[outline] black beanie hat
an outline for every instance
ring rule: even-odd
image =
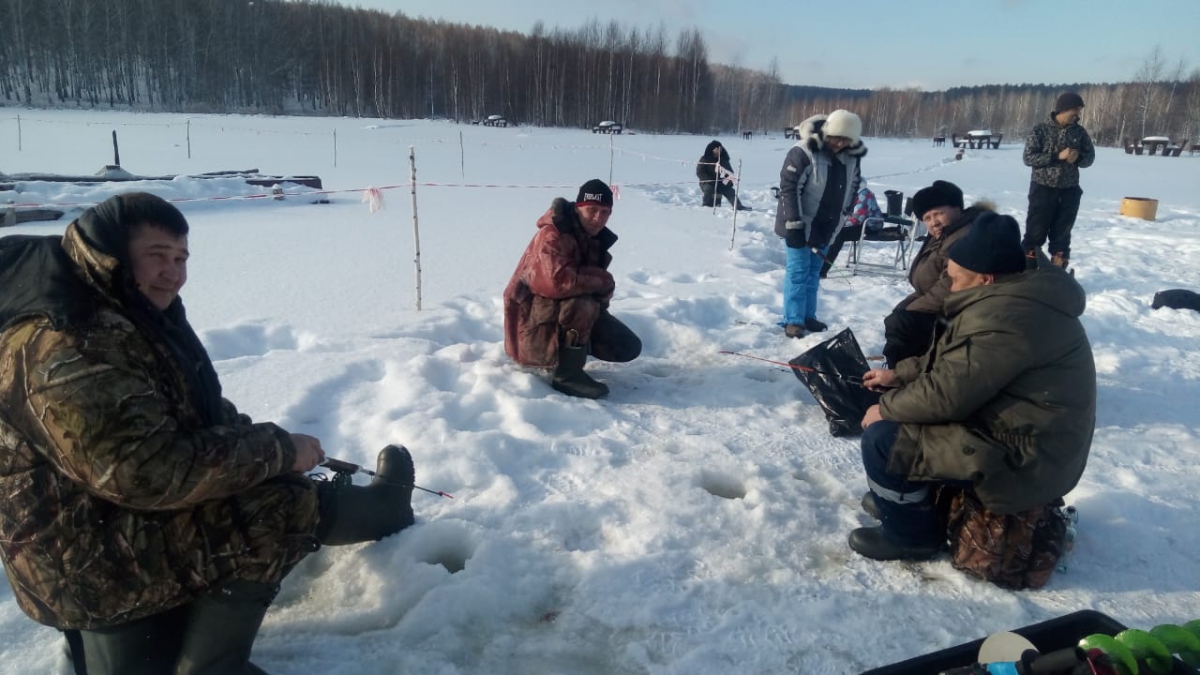
[[[1026,267],[1025,253],[1021,244],[1021,232],[1017,221],[1011,216],[987,212],[978,217],[973,223],[966,235],[952,246],[948,253],[949,259],[966,269],[981,274],[1006,274],[1024,271]]]
[[[582,205],[586,203],[592,203],[610,207],[614,205],[613,193],[609,186],[599,179],[593,179],[586,182],[581,186],[576,201],[576,205]]]
[[[1067,110],[1084,107],[1084,102],[1081,96],[1074,92],[1068,92],[1059,96],[1056,102],[1054,110],[1054,114]]]
[[[964,205],[962,190],[954,184],[947,181],[937,180],[930,186],[922,189],[914,194],[912,200],[913,212],[917,219],[921,220],[925,212],[940,206],[950,206],[962,209]]]

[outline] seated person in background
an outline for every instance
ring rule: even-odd
[[[950,290],[951,280],[947,273],[947,254],[952,245],[965,236],[973,223],[981,214],[992,212],[994,208],[990,203],[980,202],[965,210],[962,191],[953,183],[939,180],[914,194],[912,202],[914,215],[926,225],[928,235],[909,268],[909,280],[914,290],[896,306],[885,320],[885,345],[883,352],[890,369],[906,358],[923,355],[932,342],[935,320]]]
[[[874,193],[864,185],[858,192],[850,214],[846,219],[845,225],[836,238],[824,257],[824,261],[820,274],[820,278],[826,278],[845,242],[858,240],[862,234],[860,227],[866,227],[868,232],[876,231],[883,226],[882,220],[884,215],[878,204]]]
[[[574,203],[558,197],[536,223],[537,232],[524,253],[504,293],[504,324],[506,353],[516,362],[524,366],[553,368],[551,387],[567,395],[593,399],[606,396],[609,387],[591,378],[583,371],[588,354],[609,362],[629,362],[641,355],[641,341],[629,328],[607,311],[616,283],[607,268],[612,259],[609,249],[618,239],[606,226],[613,208],[613,192],[606,183],[595,178],[583,184]]]
[[[728,199],[729,203],[739,210],[752,210],[738,199],[733,186],[734,173],[728,153],[719,141],[712,140],[697,163],[696,172],[703,195],[702,205],[707,207],[720,206],[722,196]]]
[[[863,376],[864,386],[884,393],[863,417],[862,455],[869,489],[862,507],[882,519],[881,527],[857,528],[849,534],[849,546],[863,556],[877,560],[926,559],[936,555],[947,538],[932,507],[931,488],[942,482],[970,487],[988,512],[1009,515],[1049,504],[1074,488],[1084,471],[1095,425],[1096,375],[1091,347],[1080,319],[1087,298],[1082,288],[1061,268],[1026,271],[1019,224],[1011,217],[991,213],[979,216],[968,233],[949,250],[951,286],[936,344],[923,356],[903,360],[895,370],[872,369]]]
[[[63,236],[13,236],[0,239],[0,490],[0,551],[17,605],[35,621],[66,631],[73,659],[92,675],[128,673],[263,673],[248,661],[259,626],[285,575],[318,546],[377,540],[412,524],[413,463],[406,449],[390,445],[379,454],[378,476],[369,488],[314,480],[302,475],[325,460],[319,439],[268,423],[254,423],[224,398],[214,366],[186,318],[179,292],[187,280],[188,224],[176,207],[149,193],[128,193],[107,199],[69,224]]]

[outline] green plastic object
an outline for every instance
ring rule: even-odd
[[[1172,653],[1162,642],[1148,632],[1140,629],[1131,628],[1123,631],[1114,636],[1115,640],[1127,646],[1136,659],[1142,662],[1156,675],[1167,675],[1173,670]]]
[[[1079,641],[1078,646],[1086,651],[1092,649],[1099,649],[1111,658],[1120,675],[1138,675],[1138,668],[1135,656],[1126,645],[1117,641],[1113,636],[1097,633],[1085,637]]]

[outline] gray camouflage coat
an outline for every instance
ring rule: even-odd
[[[1027,139],[1023,155],[1025,165],[1033,168],[1031,181],[1052,188],[1070,188],[1079,185],[1079,169],[1089,167],[1095,162],[1095,148],[1086,130],[1078,122],[1062,128],[1052,114],[1049,120],[1044,121],[1034,127]],[[1079,152],[1079,159],[1074,163],[1059,159],[1058,154],[1065,148],[1073,148]]]

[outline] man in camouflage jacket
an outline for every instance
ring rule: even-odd
[[[0,239],[0,515],[0,554],[18,606],[35,621],[67,631],[77,663],[86,660],[88,672],[174,672],[178,660],[181,672],[242,672],[262,616],[283,577],[334,530],[334,494],[319,499],[317,485],[302,474],[324,459],[319,440],[266,423],[254,423],[224,398],[213,365],[187,320],[178,292],[186,280],[186,220],[172,205],[147,193],[112,197],[71,223],[62,237],[13,236]]]
[[[1069,91],[1059,97],[1049,119],[1035,126],[1027,139],[1023,156],[1024,164],[1033,168],[1023,244],[1031,267],[1035,266],[1036,251],[1049,239],[1049,251],[1053,264],[1066,268],[1070,257],[1071,232],[1077,215],[1082,193],[1079,183],[1079,169],[1090,167],[1095,161],[1095,148],[1086,130],[1079,123],[1084,103],[1078,94]]]

